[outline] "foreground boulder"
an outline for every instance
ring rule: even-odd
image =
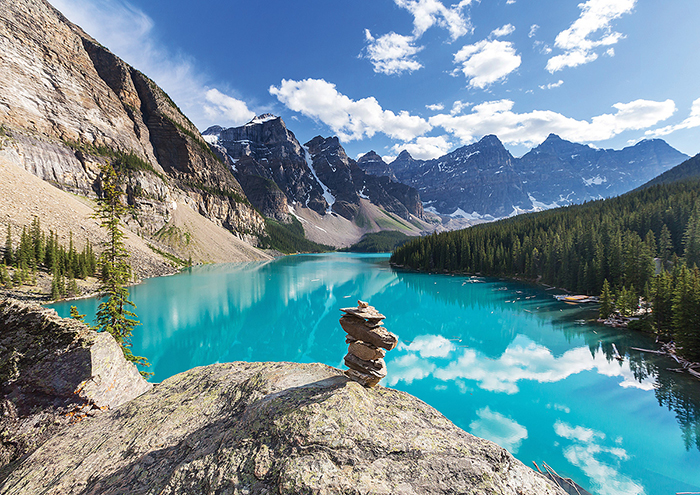
[[[126,360],[120,347],[111,335],[90,330],[86,325],[75,320],[60,318],[54,310],[45,309],[37,305],[7,299],[0,301],[0,441],[0,481],[23,456],[31,452],[49,438],[78,421],[118,406],[148,391],[153,386],[141,377],[135,365]]]
[[[215,494],[340,493],[415,494],[454,493],[531,495],[564,494],[541,475],[523,465],[502,448],[464,432],[428,405],[406,393],[381,387],[368,389],[344,376],[341,371],[321,364],[257,363],[238,362],[197,368],[169,378],[149,392],[116,409],[77,424],[45,443],[12,472],[0,489],[0,494],[126,494]]]

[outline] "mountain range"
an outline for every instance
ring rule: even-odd
[[[621,150],[597,149],[586,145],[569,142],[551,133],[545,141],[520,158],[514,158],[495,135],[487,135],[478,142],[461,148],[433,160],[416,160],[406,151],[401,152],[394,161],[388,164],[372,151],[357,161],[368,173],[383,174],[414,187],[419,191],[425,207],[430,212],[473,220],[481,219],[490,220],[526,211],[539,210],[618,195],[633,189],[684,161],[688,156],[674,149],[661,139],[645,140]]]
[[[299,223],[307,239],[338,247],[350,246],[367,233],[393,229],[413,236],[521,213],[616,195],[637,187],[688,158],[661,140],[647,140],[622,150],[602,150],[570,142],[553,135],[522,157],[515,159],[496,136],[490,135],[433,160],[416,160],[405,150],[388,164],[373,150],[356,160],[348,156],[337,137],[316,136],[302,145],[280,117],[266,113],[237,128],[214,126],[201,133],[156,83],[115,55],[43,0],[19,0],[2,4],[0,24],[0,160],[29,172],[65,191],[93,199],[101,189],[100,167],[108,161],[118,165],[124,180],[124,188],[134,214],[126,221],[131,230],[159,248],[182,258],[193,256],[195,261],[223,260],[219,253],[215,257],[203,232],[228,231],[234,241],[257,245],[268,236],[269,220],[285,224]],[[11,211],[2,220],[12,222]]]

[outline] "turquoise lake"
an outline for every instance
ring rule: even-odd
[[[156,382],[193,367],[228,361],[275,361],[320,362],[341,368],[348,347],[338,321],[341,307],[356,306],[358,298],[368,302],[387,316],[385,326],[400,337],[399,347],[387,353],[388,376],[381,384],[409,392],[439,410],[461,428],[502,445],[528,466],[543,461],[595,494],[666,494],[700,491],[700,381],[667,369],[678,367],[673,360],[633,350],[629,347],[656,348],[652,337],[593,324],[595,309],[558,303],[545,288],[509,281],[458,276],[420,274],[391,269],[386,255],[331,254],[288,256],[271,262],[201,266],[171,277],[152,279],[130,289],[142,325],[135,330],[133,353],[149,358]],[[71,305],[92,316],[99,301],[87,299],[51,306],[66,317]],[[622,363],[613,358],[612,342],[626,358]]]

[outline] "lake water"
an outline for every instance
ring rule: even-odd
[[[288,256],[271,262],[202,266],[171,277],[152,279],[130,290],[143,326],[137,327],[133,341],[135,354],[149,357],[156,382],[196,366],[240,360],[318,362],[341,368],[347,348],[339,321],[341,307],[355,306],[358,299],[368,301],[387,317],[385,326],[400,337],[400,346],[387,354],[388,377],[381,384],[407,391],[438,409],[459,427],[504,446],[525,464],[544,461],[558,472],[597,494],[669,494],[700,490],[700,381],[666,370],[678,366],[667,358],[632,351],[630,347],[655,348],[648,336],[608,328],[589,322],[596,315],[591,308],[576,307],[555,301],[550,292],[531,285],[493,279],[410,273],[391,269],[386,255],[333,254]],[[64,317],[73,303],[83,313],[94,315],[98,301],[92,299],[52,306]],[[612,342],[626,358],[622,364],[612,357]]]

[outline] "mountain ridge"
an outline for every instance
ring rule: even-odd
[[[461,147],[436,159],[428,160],[416,160],[404,149],[390,164],[359,158],[358,164],[368,164],[371,170],[392,175],[418,189],[428,210],[444,216],[461,217],[474,220],[491,220],[527,211],[534,211],[621,194],[667,170],[686,159],[686,155],[676,150],[660,139],[646,140],[620,150],[597,149],[583,144],[570,142],[552,133],[540,144],[521,157],[516,159],[503,146],[497,136],[487,134],[479,142]],[[487,162],[482,159],[489,155]]]

